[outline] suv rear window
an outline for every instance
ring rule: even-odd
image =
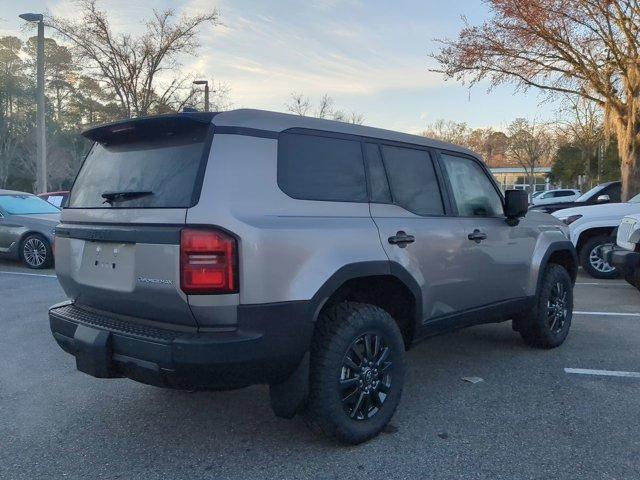
[[[75,181],[68,204],[69,208],[187,208],[193,206],[197,201],[201,185],[201,174],[209,144],[207,140],[208,124],[200,124],[193,122],[186,128],[174,130],[156,130],[152,135],[147,132],[141,136],[127,135],[122,137],[122,141],[112,140],[106,143],[95,143],[87,157]],[[152,192],[142,196],[120,197],[109,204],[102,195],[109,192]]]
[[[278,155],[278,185],[288,195],[296,199],[353,202],[367,202],[366,179],[361,144],[357,141],[303,134],[284,133],[279,136]]]

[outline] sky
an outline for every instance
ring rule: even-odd
[[[182,70],[229,86],[232,106],[285,111],[292,92],[302,93],[316,103],[324,93],[330,94],[339,109],[361,113],[367,125],[414,133],[422,132],[428,124],[440,119],[464,122],[473,127],[503,128],[516,117],[525,117],[541,121],[553,118],[557,107],[535,92],[515,92],[513,86],[502,86],[489,91],[486,84],[476,85],[471,89],[428,70],[438,65],[428,55],[437,51],[436,38],[455,37],[463,24],[462,16],[477,25],[489,14],[481,0],[397,0],[393,1],[369,0],[100,0],[101,7],[109,13],[114,31],[134,33],[142,31],[144,19],[152,15],[153,9],[173,8],[179,13],[193,13],[218,8],[222,25],[202,27],[201,32],[201,47],[196,57],[184,57]],[[0,35],[27,35],[17,14],[27,12],[47,12],[55,15],[72,16],[78,14],[73,0],[0,0]]]

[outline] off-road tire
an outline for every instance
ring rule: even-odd
[[[350,444],[358,444],[377,436],[390,421],[400,400],[404,381],[405,366],[404,361],[404,342],[400,331],[395,321],[385,310],[369,304],[352,302],[342,302],[323,311],[318,318],[310,351],[309,395],[305,416],[311,427],[340,442]],[[345,374],[364,379],[367,373],[366,366],[361,368],[356,376],[355,370],[345,370],[346,355],[355,356],[353,345],[363,346],[360,342],[364,338],[380,338],[379,354],[383,351],[385,346],[389,348],[388,355],[383,362],[386,366],[390,385],[385,385],[386,397],[382,399],[375,391],[366,395],[367,407],[372,412],[371,417],[358,419],[350,416],[359,409],[355,405],[351,408],[344,400],[350,391],[341,386],[341,379]],[[387,375],[381,371],[376,369],[377,375]],[[366,358],[360,362],[360,366],[366,362]],[[362,390],[355,397],[361,397]],[[372,395],[376,395],[376,402]]]
[[[573,283],[569,274],[565,268],[556,264],[549,264],[545,270],[536,304],[533,310],[518,320],[518,330],[526,344],[532,347],[546,349],[558,347],[564,342],[570,330],[573,308]],[[553,328],[549,323],[553,321],[549,316],[550,308],[549,304],[553,297],[553,291],[559,283],[564,287],[566,294],[566,299],[565,303],[567,312],[561,328]]]
[[[592,277],[598,279],[613,279],[619,277],[619,271],[615,268],[609,272],[603,272],[596,269],[590,262],[590,255],[593,249],[601,245],[615,243],[615,240],[609,235],[599,235],[590,238],[582,245],[579,254],[580,263],[583,269]]]

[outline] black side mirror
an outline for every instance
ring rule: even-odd
[[[514,226],[518,224],[520,219],[526,215],[528,208],[528,194],[523,190],[507,190],[505,193],[505,200],[504,213],[507,219],[507,224]]]

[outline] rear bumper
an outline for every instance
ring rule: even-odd
[[[127,377],[143,383],[170,388],[200,388],[229,389],[260,383],[277,383],[285,379],[296,367],[309,347],[313,326],[308,310],[308,302],[289,302],[276,304],[239,306],[238,311],[238,327],[232,331],[203,332],[165,329],[115,317],[104,312],[99,312],[68,302],[52,306],[49,311],[50,327],[55,340],[63,350],[75,356],[77,369],[98,378]]]
[[[614,247],[614,248],[604,253],[604,257],[607,262],[621,272],[625,279],[632,285],[640,290],[640,253],[622,249],[618,247]]]
[[[613,266],[625,275],[631,274],[640,268],[640,253],[622,249],[618,247],[614,247],[604,253],[604,258],[609,264]]]

